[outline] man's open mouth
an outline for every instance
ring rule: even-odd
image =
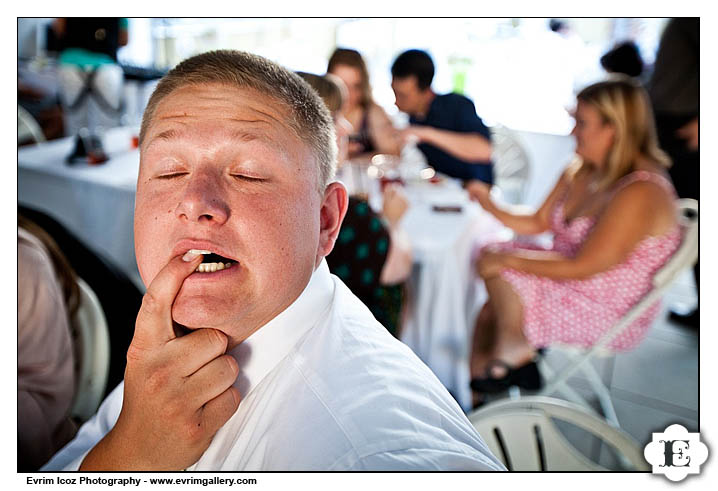
[[[206,250],[191,249],[189,252],[203,255],[203,262],[196,268],[195,272],[206,273],[211,273],[232,267],[232,265],[237,263],[236,260],[224,257]]]

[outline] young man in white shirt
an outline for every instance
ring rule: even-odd
[[[128,354],[125,378],[71,443],[55,456],[43,469],[120,470],[503,470],[447,391],[410,350],[390,336],[356,297],[329,271],[323,258],[331,251],[348,204],[344,186],[332,181],[336,151],[331,117],[316,94],[294,74],[265,59],[241,52],[221,51],[194,56],[177,66],[158,84],[145,112],[140,139],[141,159],[135,210],[135,242],[140,275],[148,286]]]

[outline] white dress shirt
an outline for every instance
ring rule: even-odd
[[[434,375],[405,345],[393,338],[341,281],[330,273],[323,260],[304,291],[294,303],[230,352],[239,363],[240,373],[235,384],[243,398],[236,412],[217,433],[205,453],[187,470],[236,471],[279,470],[294,471],[317,470],[504,470],[503,466],[491,453],[458,405]],[[82,427],[76,438],[53,457],[42,470],[77,470],[88,451],[111,429],[118,417],[122,406],[123,388],[121,383],[105,400],[95,416]]]

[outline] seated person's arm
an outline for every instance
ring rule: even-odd
[[[492,148],[489,131],[477,114],[473,102],[469,99],[457,96],[446,109],[450,113],[446,114],[453,122],[452,130],[441,129],[429,126],[411,126],[406,131],[405,138],[412,134],[419,139],[420,143],[430,144],[442,150],[455,158],[469,162],[476,162],[482,164],[488,163],[492,155]]]
[[[118,36],[118,42],[119,46],[127,46],[129,38],[128,31],[128,18],[122,18],[119,20],[120,26]]]
[[[550,216],[556,202],[565,191],[568,182],[567,171],[565,171],[544,202],[538,210],[533,213],[522,214],[505,210],[497,206],[490,197],[490,186],[482,181],[476,180],[468,181],[465,186],[470,198],[478,203],[501,222],[515,232],[522,235],[533,235],[542,233],[548,230],[550,225]]]
[[[488,138],[478,133],[468,133],[451,131],[427,126],[411,126],[404,130],[402,134],[405,140],[411,135],[418,139],[418,143],[427,143],[435,146],[443,150],[453,156],[464,161],[486,163],[490,161],[492,152],[492,148],[491,143]]]
[[[368,118],[369,133],[375,147],[375,151],[379,153],[397,155],[401,154],[401,140],[398,132],[392,123],[390,118],[380,106],[374,104],[369,107]]]
[[[497,275],[501,269],[506,267],[548,278],[559,279],[583,279],[608,270],[625,260],[640,241],[649,235],[659,235],[666,232],[675,222],[675,212],[672,198],[658,184],[642,181],[628,185],[617,193],[602,214],[590,235],[575,257],[569,258],[555,252],[531,251],[522,251],[505,254],[488,252],[478,261],[479,274],[485,278]]]
[[[57,37],[60,38],[64,37],[65,34],[67,21],[66,18],[57,18],[52,22],[51,27]]]
[[[388,225],[390,236],[390,243],[386,259],[382,268],[380,279],[381,285],[391,285],[403,282],[409,277],[413,263],[413,257],[408,236],[404,230],[398,224],[408,208],[408,201],[400,187],[393,185],[385,187],[382,213]]]
[[[47,461],[74,432],[74,426],[68,415],[74,393],[73,356],[69,319],[61,285],[53,269],[50,255],[38,245],[30,242],[18,233],[18,321],[17,330],[18,368],[17,390],[18,426],[18,466],[22,471],[36,470]]]

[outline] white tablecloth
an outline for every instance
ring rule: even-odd
[[[133,220],[136,183],[139,166],[139,152],[131,146],[132,131],[124,127],[108,131],[103,138],[103,144],[111,160],[99,165],[77,164],[68,167],[64,161],[74,145],[72,138],[56,140],[18,149],[18,200],[20,204],[43,211],[60,222],[91,248],[102,253],[125,272],[142,289],[134,253]]]
[[[411,204],[401,223],[410,239],[415,263],[411,277],[407,283],[408,293],[408,315],[403,324],[400,337],[429,367],[465,410],[471,409],[471,397],[469,382],[469,357],[474,317],[486,298],[482,283],[477,281],[472,266],[472,253],[484,244],[509,239],[509,231],[476,203],[469,201],[468,196],[457,181],[447,178],[437,184],[416,179],[407,181],[404,188]],[[378,211],[381,205],[379,182],[362,177],[359,186],[368,193],[370,205]],[[343,169],[339,176],[350,191],[354,191],[360,174],[353,168]],[[438,212],[433,209],[433,205],[461,207],[461,212]]]

